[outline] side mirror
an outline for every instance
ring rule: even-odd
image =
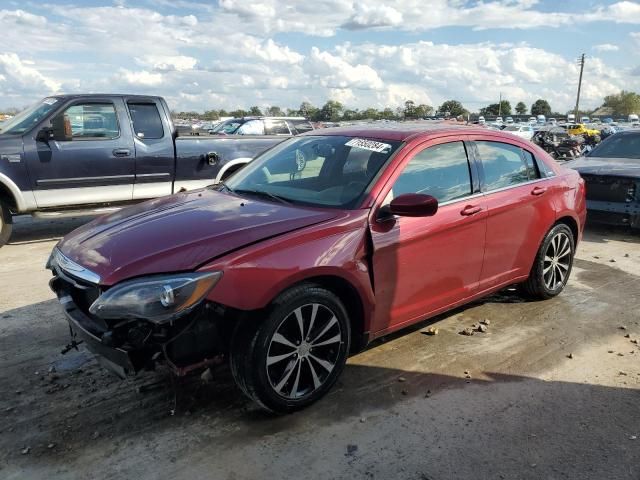
[[[430,195],[411,193],[398,196],[392,200],[388,208],[388,212],[394,215],[412,217],[423,217],[432,216],[438,211],[438,202],[436,198]]]
[[[36,137],[36,141],[40,142],[44,142],[46,143],[54,139],[54,136],[53,129],[49,127],[43,127],[39,132],[38,130]]]
[[[68,116],[64,114],[59,114],[52,119],[52,135],[51,139],[58,141],[72,141],[72,129],[70,120]]]

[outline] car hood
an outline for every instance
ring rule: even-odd
[[[567,162],[564,165],[585,174],[619,176],[640,178],[640,159],[618,158],[590,157],[582,157],[575,160]]]
[[[64,256],[99,275],[101,285],[110,285],[131,277],[150,274],[192,270],[211,260],[256,242],[335,218],[338,212],[331,210],[305,208],[247,199],[208,189],[204,189],[151,200],[106,216],[100,217],[66,236],[57,246]]]

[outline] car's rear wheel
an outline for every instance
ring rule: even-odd
[[[246,395],[268,410],[285,413],[301,409],[318,400],[327,393],[343,370],[349,350],[351,333],[347,311],[340,299],[333,293],[316,285],[306,284],[291,289],[276,299],[266,313],[266,318],[246,320],[237,330],[232,343],[230,357],[231,369],[236,382]]]
[[[538,251],[528,279],[523,285],[524,291],[530,296],[535,298],[546,299],[556,296],[563,290],[570,276],[575,252],[575,244],[573,234],[570,228],[564,224],[557,224],[546,235]]]
[[[12,217],[8,206],[0,200],[0,248],[8,242],[11,235],[12,229]]]

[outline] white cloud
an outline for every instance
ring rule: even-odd
[[[381,27],[388,27],[400,25],[403,19],[403,15],[399,11],[392,7],[384,5],[378,5],[370,6],[361,3],[357,3],[353,14],[343,25],[344,28],[352,30]]]
[[[374,90],[382,88],[383,82],[376,71],[368,65],[362,63],[354,65],[345,60],[326,51],[321,51],[316,47],[312,47],[311,52],[306,65],[306,72],[308,73],[324,87],[343,89],[349,88],[366,89]]]
[[[184,56],[178,55],[174,56],[152,55],[148,55],[140,59],[136,58],[137,63],[143,66],[150,68],[155,71],[160,72],[179,71],[192,70],[196,65],[198,61],[197,59],[189,56]]]
[[[606,43],[602,44],[600,44],[592,46],[593,50],[600,52],[608,52],[617,51],[620,49],[617,45]]]
[[[23,60],[16,53],[0,53],[0,96],[14,97],[20,95],[31,94],[36,93],[41,96],[57,92],[62,87],[60,83],[46,76],[39,72],[34,64]]]
[[[121,78],[128,84],[135,86],[153,87],[160,85],[163,81],[163,76],[159,73],[155,73],[143,70],[141,71],[132,71],[125,69],[120,69],[119,73]]]
[[[568,109],[574,101],[578,72],[573,58],[557,54],[571,41],[570,34],[560,27],[593,23],[594,28],[610,28],[615,23],[640,23],[637,2],[620,1],[575,13],[540,10],[537,0],[397,0],[379,1],[349,0],[255,0],[224,0],[209,4],[180,0],[137,3],[131,0],[114,6],[52,5],[37,9],[26,2],[20,10],[0,9],[0,26],[4,46],[14,53],[2,52],[5,61],[0,67],[0,106],[23,105],[55,90],[87,92],[96,91],[126,91],[167,96],[172,108],[234,108],[256,105],[296,106],[305,99],[319,105],[331,97],[351,107],[395,107],[407,100],[435,105],[455,97],[473,111],[496,100],[500,92],[514,103],[521,100],[528,104],[539,98],[547,98],[559,110]],[[584,105],[596,106],[604,95],[622,89],[640,88],[637,70],[606,65],[600,58],[589,58],[585,70]],[[514,43],[452,41],[448,43],[413,40],[429,36],[417,33],[450,26],[486,31],[474,34],[475,38],[494,39],[494,29],[507,30]],[[518,43],[518,29],[536,29],[545,36],[556,27],[555,34],[567,39],[559,47],[537,48],[535,44]],[[630,34],[630,43],[612,28],[608,44],[594,45],[594,52],[614,51],[612,47],[623,49],[635,42],[640,46],[640,32]],[[631,53],[629,61],[640,63]],[[388,32],[397,33],[390,42]]]
[[[258,58],[270,62],[276,62],[290,64],[295,64],[301,62],[305,57],[286,46],[281,46],[277,44],[271,39],[262,42],[254,37],[246,36],[242,41],[244,54],[253,54]]]

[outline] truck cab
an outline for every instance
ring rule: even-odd
[[[201,188],[218,182],[242,167],[260,153],[287,138],[279,135],[190,138],[178,139],[168,106],[163,98],[154,96],[99,94],[85,95],[63,95],[48,97],[0,125],[0,247],[8,241],[11,231],[12,216],[22,214],[44,216],[98,212],[184,190]]]

